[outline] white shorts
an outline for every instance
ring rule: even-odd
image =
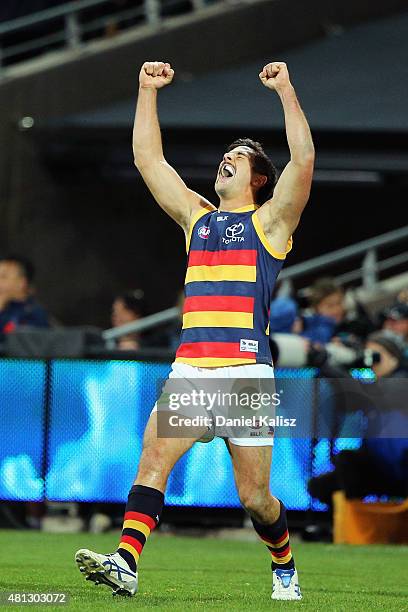
[[[177,362],[173,362],[171,370],[169,374],[168,380],[175,379],[185,379],[187,382],[195,379],[220,379],[243,380],[252,378],[261,380],[274,379],[274,370],[272,366],[267,364],[251,364],[213,368],[203,368]],[[260,436],[260,433],[255,430],[250,433],[250,437],[233,437],[225,436],[230,443],[240,446],[273,446],[273,431],[268,431],[266,435]],[[152,412],[158,411],[158,403],[156,402],[153,408]]]

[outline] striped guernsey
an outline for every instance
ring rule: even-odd
[[[272,363],[269,341],[269,309],[275,283],[287,253],[291,247],[291,239],[288,243],[286,254],[277,252],[268,243],[257,216],[255,204],[229,211],[221,211],[205,208],[197,212],[193,218],[187,243],[188,262],[185,283],[185,296],[181,342],[176,354],[176,361],[200,367],[218,367],[257,363]]]

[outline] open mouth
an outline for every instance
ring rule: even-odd
[[[235,176],[236,171],[233,165],[227,162],[222,164],[219,173],[220,178],[227,179],[231,178]]]

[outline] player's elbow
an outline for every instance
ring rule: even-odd
[[[148,157],[146,154],[142,154],[134,150],[134,164],[138,170],[140,170],[144,168],[148,162]]]
[[[292,157],[292,161],[298,166],[307,171],[313,170],[315,159],[315,151],[312,143],[310,146],[306,147],[299,151],[294,155]]]
[[[315,151],[313,143],[311,143],[306,149],[303,154],[303,160],[304,164],[312,168],[314,167],[315,157]]]
[[[156,155],[152,152],[142,151],[138,151],[134,150],[134,164],[139,171],[148,170],[152,168],[165,161],[162,156]]]

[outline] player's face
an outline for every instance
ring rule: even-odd
[[[252,173],[251,168],[251,159],[250,161],[251,149],[244,146],[239,146],[224,155],[222,161],[219,166],[216,179],[215,186],[216,193],[221,197],[227,198],[232,197],[246,190],[251,184]]]

